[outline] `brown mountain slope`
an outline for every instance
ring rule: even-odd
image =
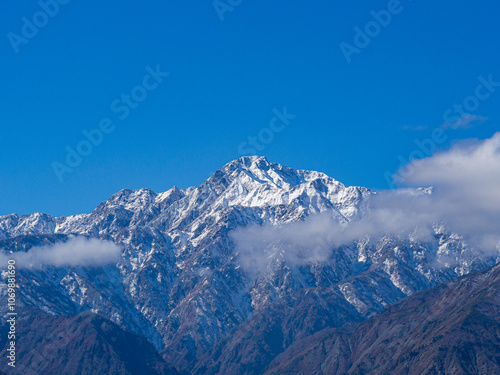
[[[340,292],[325,288],[308,288],[310,289],[292,292],[281,301],[254,314],[249,320],[239,327],[227,338],[213,348],[208,354],[204,356],[190,372],[197,375],[214,374],[260,374],[278,354],[282,353],[289,345],[298,340],[326,327],[338,327],[355,322],[361,322],[362,318],[353,307],[343,297]]]
[[[84,312],[74,316],[57,316],[49,315],[40,310],[24,306],[17,311],[19,319],[17,326],[17,361],[15,369],[8,367],[6,361],[2,361],[1,369],[9,374],[37,375],[62,374],[68,375],[131,374],[157,375],[162,374],[178,374],[175,370],[164,362],[151,343],[142,337],[125,331],[104,317],[88,312]],[[3,323],[0,341],[0,358],[6,358],[6,327]]]
[[[268,368],[267,374],[403,374],[407,375],[438,374],[482,374],[487,375],[500,374],[500,264],[490,269],[458,279],[415,295],[395,304],[377,316],[361,324],[339,329],[327,329],[295,343],[275,359]]]

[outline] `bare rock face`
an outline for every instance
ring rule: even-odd
[[[320,172],[295,170],[268,161],[262,157],[243,157],[224,166],[199,186],[182,189],[174,188],[159,194],[147,189],[119,191],[90,213],[58,218],[38,213],[20,217],[14,214],[0,217],[0,247],[8,252],[27,251],[33,247],[67,241],[70,236],[87,236],[115,242],[123,248],[121,259],[117,264],[101,267],[45,267],[41,269],[24,269],[18,271],[19,297],[25,304],[55,315],[72,315],[88,311],[104,316],[123,329],[146,337],[171,365],[190,372],[205,366],[219,366],[221,374],[229,360],[237,361],[227,353],[214,353],[207,363],[206,357],[215,347],[237,348],[243,354],[253,347],[259,371],[268,366],[274,358],[296,341],[329,327],[339,327],[365,320],[405,297],[455,278],[495,264],[495,258],[476,258],[469,245],[459,236],[437,228],[433,240],[423,243],[408,237],[389,237],[382,234],[368,243],[364,237],[344,246],[330,248],[327,258],[317,261],[293,262],[284,248],[265,259],[265,273],[251,262],[244,261],[232,235],[238,229],[253,226],[273,226],[302,221],[315,214],[327,214],[340,224],[364,220],[364,209],[373,193],[364,187],[348,187]],[[444,254],[453,261],[443,265],[436,262],[437,255]],[[0,294],[5,296],[5,275],[2,275]],[[6,305],[1,303],[0,312],[4,315]],[[251,361],[246,354],[238,360]]]

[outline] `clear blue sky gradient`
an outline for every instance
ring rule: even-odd
[[[361,185],[376,189],[388,188],[385,172],[393,172],[417,147],[414,140],[430,138],[433,130],[442,125],[445,111],[475,93],[479,75],[500,82],[500,5],[495,1],[459,1],[401,0],[399,10],[379,32],[372,22],[370,43],[351,56],[349,64],[339,46],[343,42],[354,46],[355,26],[364,31],[376,11],[387,9],[389,1],[282,1],[244,0],[220,18],[211,1],[117,1],[89,2],[73,0],[61,6],[57,13],[15,52],[8,35],[22,35],[23,17],[31,21],[36,14],[39,23],[45,21],[36,2],[7,1],[1,14],[0,63],[1,70],[0,113],[0,214],[44,212],[60,216],[88,212],[121,188],[149,188],[160,193],[170,188],[197,185],[226,163],[241,156],[241,144],[253,136],[274,137],[257,153],[292,168],[319,170],[348,185]],[[442,151],[461,138],[489,138],[499,127],[500,88],[468,113],[479,117],[465,129],[446,129],[447,140],[436,144]],[[65,163],[67,145],[74,149],[84,138],[82,131],[97,128],[104,117],[112,120],[114,129],[60,182],[53,169],[53,162]],[[143,81],[147,66],[171,73],[121,121],[110,105]],[[285,108],[296,117],[285,126],[277,120],[269,131],[274,109]],[[146,92],[137,88],[136,95]]]

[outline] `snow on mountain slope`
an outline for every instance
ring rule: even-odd
[[[323,263],[291,264],[279,253],[270,259],[270,273],[255,276],[243,269],[230,232],[241,227],[268,224],[275,225],[300,221],[314,214],[328,213],[341,224],[362,219],[364,207],[372,194],[368,188],[348,187],[322,173],[311,171],[297,171],[268,161],[262,157],[243,157],[224,166],[199,186],[186,189],[174,188],[159,194],[147,189],[119,191],[90,213],[64,217],[55,217],[38,213],[26,216],[9,215],[0,218],[0,247],[13,251],[25,251],[33,246],[67,240],[67,235],[80,235],[115,241],[123,246],[122,261],[116,265],[99,268],[49,268],[42,270],[21,270],[19,279],[22,301],[54,314],[71,314],[86,310],[104,315],[128,330],[144,335],[159,349],[164,348],[164,357],[180,369],[190,368],[201,355],[260,310],[279,306],[280,311],[294,310],[294,298],[307,289],[321,288],[321,294],[330,293],[329,301],[336,301],[341,295],[345,303],[353,307],[352,321],[366,318],[405,296],[466,273],[484,268],[493,263],[495,259],[476,259],[469,246],[459,237],[438,230],[430,243],[420,243],[408,238],[381,237],[374,245],[363,239],[331,251],[329,258]],[[309,326],[318,329],[333,323],[315,315]],[[437,254],[446,254],[450,261],[447,265],[437,264]],[[292,335],[302,335],[298,327]],[[341,321],[349,321],[348,313]]]

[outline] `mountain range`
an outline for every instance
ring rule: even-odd
[[[58,218],[41,212],[23,216],[13,214],[0,217],[0,248],[12,254],[63,243],[79,237],[113,242],[121,247],[120,259],[108,265],[52,265],[19,269],[17,281],[19,312],[26,311],[19,325],[29,345],[19,362],[26,373],[152,373],[240,374],[285,373],[416,373],[409,365],[419,363],[418,373],[455,374],[466,373],[490,374],[499,371],[498,293],[497,256],[480,256],[466,238],[435,223],[432,237],[424,241],[410,234],[365,236],[335,246],[320,239],[298,243],[271,239],[260,249],[262,228],[278,228],[307,222],[311,218],[324,217],[341,227],[369,217],[369,201],[377,194],[364,187],[349,187],[320,172],[291,169],[259,157],[242,157],[223,166],[199,186],[156,193],[147,189],[119,191],[90,213]],[[57,350],[44,354],[45,362],[29,351],[49,343]],[[456,331],[465,342],[457,348],[451,344]],[[102,368],[87,355],[90,350],[102,358]],[[1,295],[6,296],[6,274],[2,274]],[[431,189],[419,189],[415,194],[433,194]],[[0,305],[1,316],[6,316],[7,303]],[[143,370],[136,370],[141,357],[145,360]],[[79,362],[68,361],[72,350]],[[447,304],[459,304],[456,312]],[[1,370],[11,373],[2,363]]]

